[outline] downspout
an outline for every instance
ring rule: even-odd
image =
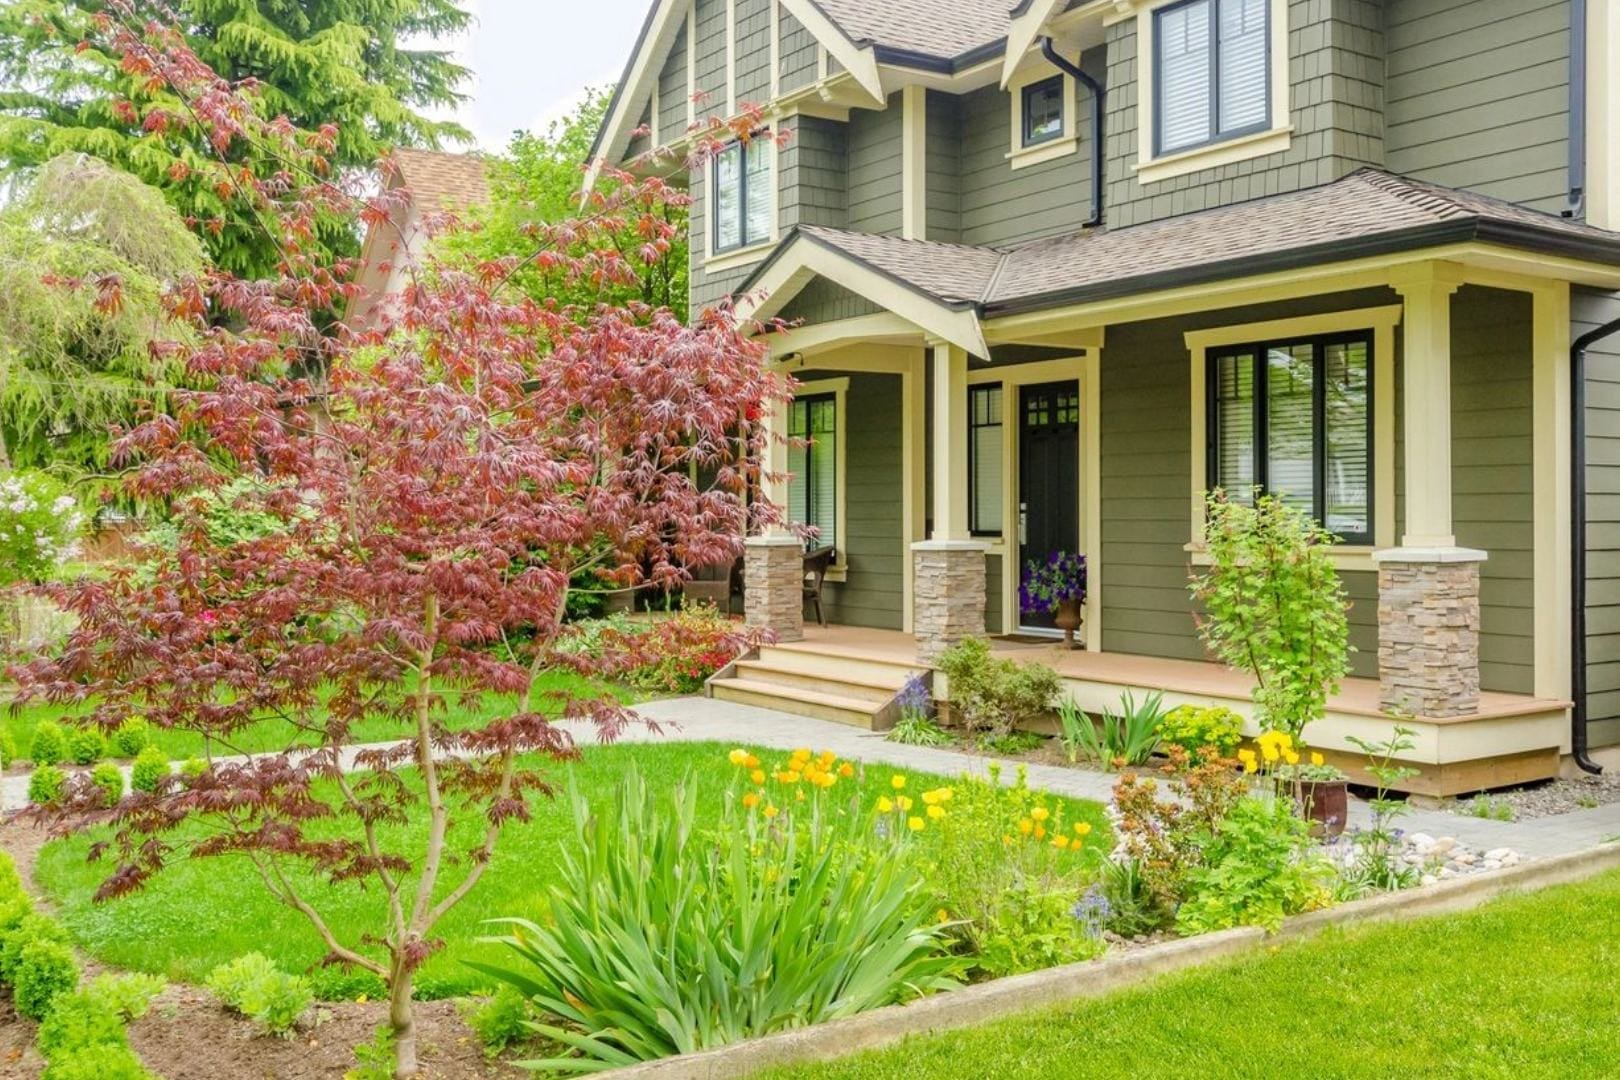
[[[1620,317],[1578,336],[1571,346],[1570,363],[1571,452],[1570,459],[1571,489],[1571,636],[1572,759],[1587,773],[1600,774],[1603,768],[1590,758],[1588,723],[1586,583],[1587,562],[1586,511],[1586,389],[1585,368],[1586,352],[1593,344],[1620,331]]]
[[[1569,87],[1568,178],[1568,207],[1561,216],[1575,218],[1584,216],[1587,161],[1586,121],[1587,117],[1587,51],[1588,19],[1587,0],[1571,0]]]
[[[1041,53],[1050,63],[1088,88],[1092,96],[1091,215],[1081,227],[1088,228],[1100,226],[1103,220],[1104,196],[1103,192],[1104,172],[1104,135],[1106,94],[1103,85],[1083,71],[1078,64],[1072,63],[1058,53],[1053,38],[1046,36],[1041,39]]]

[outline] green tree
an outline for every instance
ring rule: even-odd
[[[313,132],[331,124],[337,129],[330,163],[338,170],[370,168],[386,147],[467,141],[469,135],[457,124],[428,118],[424,110],[452,106],[463,99],[457,88],[469,74],[440,49],[407,47],[406,41],[455,33],[471,19],[455,0],[175,0],[185,38],[200,58],[227,80],[255,80],[259,111]],[[0,144],[0,171],[29,170],[67,151],[94,154],[160,188],[181,215],[206,223],[211,260],[241,276],[266,277],[276,266],[277,248],[259,221],[219,187],[220,175],[209,166],[217,154],[196,124],[176,122],[187,106],[150,72],[93,44],[98,16],[165,18],[138,0],[12,0],[0,6]],[[322,229],[322,238],[336,254],[353,255],[358,243],[351,224],[333,220]],[[262,177],[280,166],[280,162],[255,160],[240,143],[226,151],[235,164],[246,164]]]
[[[443,255],[483,262],[524,255],[540,246],[536,232],[545,226],[569,221],[580,212],[581,187],[592,141],[605,116],[611,88],[588,88],[580,105],[569,116],[553,122],[545,133],[516,132],[505,154],[488,160],[489,202],[466,215],[467,229],[448,234],[439,241]],[[566,303],[597,301],[618,305],[635,301],[673,310],[685,321],[687,313],[687,248],[684,205],[667,201],[654,209],[663,219],[679,223],[678,239],[660,259],[648,260],[638,253],[646,241],[633,222],[613,237],[613,244],[633,262],[644,263],[635,283],[596,283],[585,281],[564,281],[560,272],[527,262],[513,271],[512,282],[535,299],[555,298]]]
[[[101,470],[108,464],[110,426],[133,424],[160,395],[171,366],[154,355],[151,342],[177,332],[164,316],[162,297],[166,285],[203,268],[202,247],[158,190],[94,158],[70,153],[48,161],[0,214],[0,468],[48,468],[72,478]]]

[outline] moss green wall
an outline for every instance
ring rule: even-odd
[[[1594,746],[1620,744],[1620,335],[1595,343],[1586,356],[1587,497],[1587,671],[1589,735]],[[1577,288],[1572,295],[1573,333],[1579,335],[1620,317],[1620,296]]]

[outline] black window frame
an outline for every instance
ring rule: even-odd
[[[1205,357],[1205,432],[1206,490],[1215,490],[1219,485],[1220,449],[1218,415],[1218,366],[1222,360],[1250,355],[1253,363],[1253,473],[1256,488],[1264,495],[1269,471],[1269,396],[1268,359],[1271,349],[1292,349],[1304,345],[1312,346],[1312,416],[1313,518],[1325,527],[1327,486],[1325,353],[1328,346],[1362,343],[1366,351],[1367,402],[1366,407],[1366,513],[1368,529],[1364,532],[1334,534],[1347,546],[1373,546],[1376,532],[1376,407],[1377,397],[1375,336],[1370,329],[1278,338],[1209,348]]]
[[[1020,147],[1025,148],[1040,146],[1063,138],[1067,127],[1067,97],[1064,76],[1060,73],[1022,86],[1020,112]],[[1033,136],[1031,129],[1031,104],[1036,94],[1056,86],[1059,124],[1056,132],[1041,136]]]
[[[1264,59],[1264,106],[1262,119],[1256,123],[1224,132],[1219,130],[1219,91],[1220,87],[1219,38],[1219,7],[1226,0],[1181,0],[1153,11],[1154,27],[1153,55],[1151,61],[1154,94],[1153,98],[1152,137],[1155,158],[1197,150],[1239,138],[1271,130],[1272,93],[1272,12],[1269,2],[1265,6]],[[1162,142],[1163,83],[1161,33],[1163,17],[1178,10],[1207,3],[1212,13],[1209,41],[1209,62],[1210,78],[1207,98],[1210,117],[1210,138],[1166,150]]]
[[[714,255],[728,254],[768,242],[769,235],[755,237],[748,235],[748,154],[753,146],[769,140],[769,133],[761,132],[745,143],[740,139],[734,140],[715,152],[710,169],[710,182],[712,186],[711,206],[714,220],[711,227],[711,250]],[[720,182],[719,171],[721,160],[726,154],[735,150],[739,158],[737,215],[739,241],[730,245],[723,245],[720,239]]]
[[[805,484],[804,504],[807,517],[816,501],[814,455],[821,451],[832,455],[832,504],[834,517],[831,536],[822,531],[814,542],[816,546],[836,544],[836,534],[839,523],[837,446],[840,435],[837,403],[838,391],[827,391],[795,397],[788,405],[787,434],[790,439],[803,438],[805,442],[805,465],[802,476],[795,476],[793,481]],[[831,406],[833,418],[833,437],[830,445],[823,445],[816,439],[811,418],[811,406],[823,403]],[[804,435],[793,435],[795,410],[804,405]],[[792,524],[816,525],[819,529],[819,523],[805,522],[793,522]]]
[[[967,418],[968,454],[968,491],[969,535],[975,537],[998,537],[1004,535],[1006,523],[1005,504],[1002,509],[1002,523],[998,528],[990,529],[981,527],[977,519],[978,511],[977,489],[978,483],[977,440],[974,435],[981,429],[993,427],[1002,429],[1003,447],[1003,466],[1005,470],[1005,426],[1007,419],[1007,398],[1006,387],[1001,383],[981,383],[968,386]],[[979,424],[974,406],[976,396],[987,395],[993,391],[1001,392],[1001,420]]]

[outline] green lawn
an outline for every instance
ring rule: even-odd
[[[1152,982],[1138,989],[959,1032],[933,1035],[829,1064],[770,1071],[760,1080],[874,1080],[898,1077],[1272,1078],[1389,1077],[1611,1077],[1620,1075],[1620,933],[1620,871],[1584,883],[1498,901],[1471,913],[1401,924],[1332,931],[1318,938]]]
[[[60,720],[71,712],[61,706],[36,704],[17,709],[0,707],[0,728],[11,734],[20,757],[26,758],[36,725],[44,719]],[[229,747],[216,746],[215,752],[221,754],[274,751],[287,748],[286,726],[278,720],[266,720],[241,731],[233,738]],[[174,759],[204,755],[205,741],[202,736],[189,732],[154,729],[154,742]],[[586,695],[601,692],[605,686],[568,671],[545,673],[537,683],[537,692],[553,692]],[[405,735],[405,728],[384,718],[363,721],[355,730],[355,741],[383,741]],[[465,708],[452,703],[445,715],[446,724],[453,729],[467,727],[481,716],[489,713],[496,698],[486,698],[481,708]],[[618,685],[607,685],[606,690],[625,701],[636,700],[632,692]],[[307,743],[314,740],[307,738],[299,741]]]
[[[241,861],[201,860],[171,866],[142,893],[99,906],[90,898],[109,868],[85,862],[89,836],[49,844],[41,854],[36,873],[41,886],[60,905],[61,917],[83,947],[98,959],[123,967],[158,972],[180,980],[198,981],[217,964],[251,950],[261,951],[292,971],[317,963],[324,951],[304,917],[270,900],[251,868]],[[480,887],[439,925],[449,945],[425,965],[418,983],[422,996],[447,996],[487,988],[488,980],[462,965],[466,959],[504,960],[503,950],[472,940],[487,930],[481,920],[503,915],[542,916],[544,890],[572,825],[565,799],[539,803],[532,821],[508,831]],[[672,743],[590,746],[572,768],[583,792],[603,792],[634,763],[657,790],[690,773],[703,788],[699,805],[718,810],[718,795],[737,773],[726,760],[727,747],[711,743]],[[335,885],[312,883],[307,894],[324,911],[341,940],[353,941],[359,932],[381,926],[382,896],[351,883]],[[377,989],[369,978],[323,968],[313,973],[322,996],[343,997]],[[1071,820],[1090,820],[1101,832],[1106,827],[1100,805],[1070,802]],[[406,832],[419,842],[425,823],[385,831],[384,844],[412,852],[420,846],[399,843]],[[451,838],[451,850],[470,850],[479,832],[476,821],[467,821]],[[756,750],[766,762],[784,760],[782,751]],[[916,786],[932,786],[939,778],[913,773]]]

